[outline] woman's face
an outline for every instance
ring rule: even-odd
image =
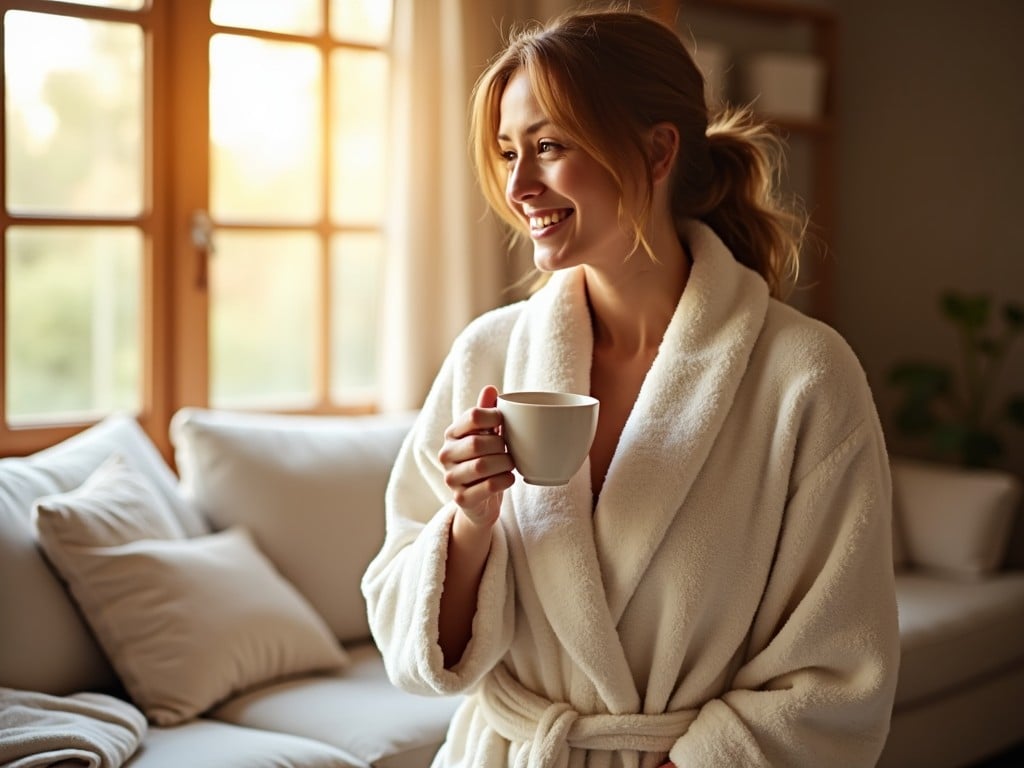
[[[541,271],[551,271],[577,265],[620,265],[633,248],[633,237],[620,227],[618,211],[619,192],[613,178],[604,167],[570,140],[566,133],[548,119],[534,96],[527,75],[521,70],[511,78],[502,94],[498,144],[507,166],[506,201],[512,211],[527,225],[534,248],[534,262]]]

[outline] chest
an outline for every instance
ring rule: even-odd
[[[590,454],[590,463],[592,488],[595,499],[599,494],[624,426],[632,410],[644,380],[656,355],[654,351],[625,359],[601,353],[595,350],[591,372],[591,395],[600,401],[598,424]]]

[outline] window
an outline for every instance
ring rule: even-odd
[[[384,244],[384,208],[391,7],[387,0],[111,0],[91,4],[2,0],[5,98],[0,254],[3,374],[0,378],[0,454],[31,451],[113,411],[132,411],[165,450],[167,420],[182,405],[323,412],[371,409],[376,380],[376,335]]]

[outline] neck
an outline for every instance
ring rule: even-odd
[[[663,238],[660,247],[654,247],[657,263],[643,250],[636,252],[616,270],[610,271],[586,267],[586,286],[594,333],[595,352],[631,357],[655,352],[675,311],[689,275],[690,259],[673,230],[670,238]]]

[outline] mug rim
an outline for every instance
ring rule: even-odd
[[[543,390],[524,390],[504,393],[498,395],[498,400],[517,405],[528,405],[540,407],[587,407],[599,404],[598,400],[592,396],[575,393]],[[542,402],[549,398],[552,402]]]

